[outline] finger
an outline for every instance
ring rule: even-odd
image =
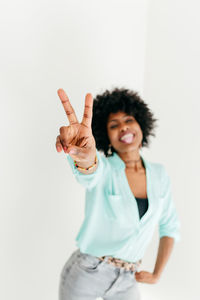
[[[57,136],[56,141],[56,148],[58,152],[61,152],[63,148],[62,144],[61,143],[60,138],[61,137]]]
[[[83,117],[82,122],[83,125],[87,127],[91,127],[92,117],[93,102],[93,98],[91,94],[89,93],[88,93],[85,98],[85,105]]]
[[[73,124],[78,123],[78,119],[77,118],[74,110],[70,102],[68,97],[63,89],[58,89],[57,94],[58,92],[58,96],[59,96],[62,103],[67,116],[70,124]]]
[[[61,136],[57,136],[56,145],[56,147],[59,153],[60,152],[62,151],[62,148],[66,154],[67,149],[66,142],[63,142],[60,137]]]
[[[139,275],[141,273],[136,271],[135,274],[135,275]]]

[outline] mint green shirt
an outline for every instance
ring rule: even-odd
[[[170,179],[163,165],[159,163],[155,163],[147,161],[140,155],[144,163],[146,174],[148,209],[140,220],[137,203],[128,182],[125,171],[125,163],[116,152],[112,157],[106,157],[96,149],[99,162],[97,169],[91,174],[82,174],[74,165],[73,159],[67,154],[67,158],[77,181],[85,187],[85,217],[80,229],[76,237],[76,244],[81,252],[90,254],[96,256],[101,256],[108,255],[128,261],[135,262],[143,258],[146,249],[152,238],[156,226],[159,226],[159,237],[168,236],[174,238],[175,242],[180,241],[180,222],[176,210],[172,196]]]

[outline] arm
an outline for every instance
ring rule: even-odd
[[[139,282],[144,283],[153,284],[157,283],[166,264],[169,258],[173,248],[174,243],[174,239],[170,237],[166,236],[165,236],[160,239],[159,247],[155,267],[153,273],[145,271],[136,272],[135,275],[136,280]]]
[[[148,272],[146,271],[136,272],[135,276],[137,281],[144,283],[157,283],[164,268],[170,256],[174,243],[180,241],[180,231],[179,233],[180,226],[180,222],[176,212],[176,209],[172,198],[171,187],[170,179],[164,167],[162,170],[162,176],[161,187],[162,189],[161,194],[161,198],[163,202],[162,206],[162,210],[159,221],[159,231],[160,241],[157,258],[155,266],[153,273]]]
[[[92,122],[93,104],[93,99],[91,94],[87,94],[85,98],[85,105],[83,117],[82,121],[80,124],[77,118],[74,110],[70,102],[68,97],[63,89],[59,89],[58,92],[61,101],[70,124],[69,126],[62,126],[60,129],[60,134],[56,140],[56,147],[58,152],[64,151],[67,155],[67,158],[74,174],[79,183],[80,183],[85,187],[89,189],[94,187],[101,178],[102,178],[106,163],[104,159],[100,155],[96,148],[96,145],[91,126]],[[94,163],[96,154],[97,156],[98,163],[88,170],[82,170],[77,168],[78,165],[81,168],[86,168],[91,167]],[[74,161],[76,161],[77,166],[76,167]]]
[[[98,156],[96,155],[94,155],[91,161],[91,162],[84,163],[80,162],[78,163],[76,162],[77,167],[78,171],[82,173],[87,175],[88,174],[92,174],[97,168],[99,162],[98,161]],[[88,170],[84,168],[89,168]],[[96,159],[97,156],[97,161]],[[75,164],[75,161],[74,162]]]
[[[106,158],[102,155],[100,153],[96,148],[97,159],[98,157],[98,162],[95,168],[91,170],[91,173],[86,172],[88,173],[87,174],[83,171],[78,170],[75,166],[74,163],[74,161],[70,155],[67,156],[67,159],[69,163],[73,173],[74,174],[77,181],[86,188],[90,189],[97,185],[97,184],[103,177],[104,176],[107,169],[107,163]]]
[[[174,242],[178,242],[180,239],[180,222],[176,209],[172,194],[171,181],[169,176],[165,169],[166,168],[163,168],[162,175],[161,188],[162,186],[161,198],[163,202],[162,205],[162,210],[159,221],[159,234],[160,238],[164,237],[165,236],[169,237],[174,238]]]
[[[165,266],[169,258],[173,248],[174,243],[174,239],[170,237],[165,236],[160,239],[160,241],[158,251],[157,258],[155,266],[153,273],[155,280],[158,281]]]

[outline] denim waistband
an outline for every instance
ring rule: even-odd
[[[117,258],[107,255],[99,257],[91,255],[92,254],[83,253],[79,250],[81,249],[77,249],[77,252],[81,255],[88,256],[92,256],[104,262],[116,266],[114,267],[123,268],[127,270],[127,271],[132,270],[130,271],[135,271],[140,265],[142,262],[142,260],[141,259],[135,262],[130,262]]]

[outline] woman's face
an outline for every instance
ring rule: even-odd
[[[123,112],[120,111],[116,113],[110,113],[108,118],[107,125],[107,130],[109,139],[112,146],[118,153],[127,152],[135,150],[139,150],[140,147],[142,143],[143,135],[141,128],[139,124],[134,117]]]

